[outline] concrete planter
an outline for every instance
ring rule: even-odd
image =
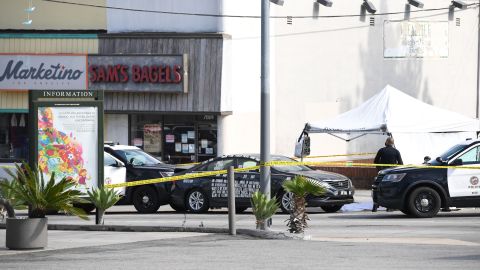
[[[6,247],[10,249],[35,249],[44,248],[47,246],[48,240],[47,228],[48,220],[47,218],[7,218],[6,223]]]

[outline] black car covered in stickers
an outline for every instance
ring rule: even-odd
[[[175,167],[164,163],[139,148],[134,146],[122,145],[104,144],[104,150],[123,162],[127,170],[126,178],[127,182],[165,177],[173,175]],[[155,213],[161,205],[168,204],[170,195],[171,183],[168,182],[128,187],[120,204],[133,204],[136,209],[139,213]]]
[[[390,209],[398,209],[408,215],[416,217],[433,217],[442,209],[447,210],[451,207],[480,207],[480,169],[476,168],[480,166],[480,141],[468,140],[452,147],[434,160],[423,166],[393,168],[379,171],[372,188],[372,195],[374,203]],[[450,166],[445,168],[442,166]]]
[[[326,188],[327,192],[324,196],[307,196],[307,203],[309,207],[320,207],[327,212],[337,212],[344,204],[353,203],[354,188],[350,179],[342,175],[314,169],[301,165],[271,166],[271,194],[279,200],[282,211],[289,212],[293,206],[293,195],[289,192],[285,192],[282,187],[283,182],[291,179],[297,175],[302,175]],[[185,210],[196,213],[206,212],[210,208],[216,208],[227,207],[228,203],[227,192],[227,175],[215,175],[206,177],[187,179],[174,182],[171,195],[170,205],[176,210]],[[260,165],[259,155],[231,155],[211,159],[178,174],[185,174],[221,170],[225,170],[232,165],[236,168],[246,168]],[[260,174],[258,170],[235,172],[236,198],[237,212],[242,212],[251,206],[250,199],[253,193],[259,189]],[[275,155],[271,157],[272,161],[295,161],[287,157]]]

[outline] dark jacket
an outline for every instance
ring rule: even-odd
[[[376,164],[394,164],[403,165],[403,163],[400,152],[395,148],[389,145],[387,146],[382,148],[378,151],[374,160],[375,165]],[[388,168],[390,168],[386,166],[377,166],[377,170],[381,171],[380,170]],[[389,166],[392,167],[394,166]]]

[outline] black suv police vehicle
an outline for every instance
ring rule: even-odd
[[[403,167],[387,169],[380,171],[372,187],[372,195],[374,203],[389,209],[398,209],[408,215],[416,217],[432,217],[436,215],[440,209],[449,209],[449,207],[480,207],[480,140],[468,140],[450,148],[443,154],[427,164],[423,167]],[[436,167],[434,166],[450,166],[447,168]]]
[[[175,167],[164,163],[137,147],[133,146],[124,145],[104,144],[104,150],[123,162],[126,166],[127,172],[126,176],[127,182],[150,179],[165,177],[173,175]],[[154,213],[159,209],[160,205],[169,204],[170,196],[171,183],[157,183],[155,184],[127,187],[125,194],[120,204],[133,204],[136,209],[139,213]]]

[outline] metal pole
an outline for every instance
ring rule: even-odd
[[[228,167],[228,208],[229,230],[229,234],[232,235],[236,235],[235,214],[236,209],[235,204],[235,189],[234,174],[234,170],[233,166],[229,166],[231,167]]]
[[[477,86],[476,105],[476,118],[478,119],[480,115],[480,69],[480,5],[476,6],[479,10],[478,18],[478,22],[477,26],[478,28],[478,32],[477,55]]]
[[[260,160],[262,164],[270,161],[270,122],[269,118],[270,108],[269,70],[269,64],[270,60],[269,49],[269,30],[270,4],[269,0],[262,0],[261,19],[261,141]],[[260,191],[266,195],[269,200],[270,197],[270,167],[266,166],[261,166],[260,171]]]

